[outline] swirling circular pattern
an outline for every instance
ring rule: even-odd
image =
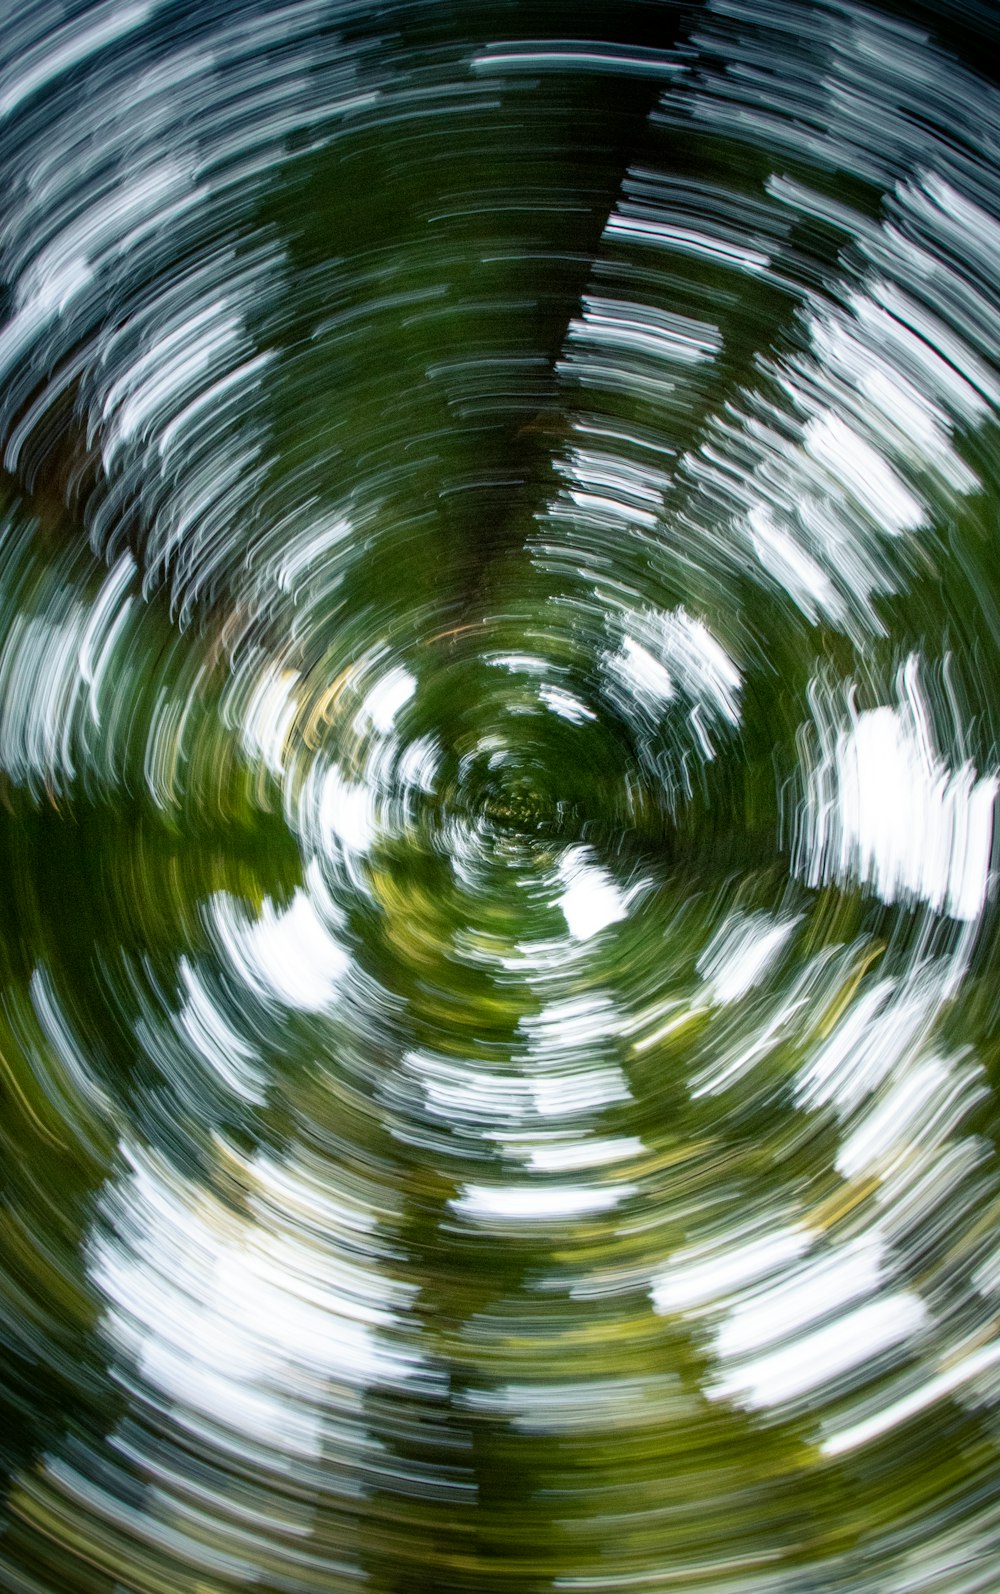
[[[0,828],[5,866],[0,961],[0,1464],[0,1585],[16,1594],[438,1594],[986,1594],[1000,1586],[1000,1035],[995,837],[1000,757],[1000,94],[985,71],[1000,30],[993,6],[809,0],[382,0],[9,0],[0,30]]]

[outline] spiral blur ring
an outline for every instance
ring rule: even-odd
[[[0,962],[0,1586],[17,1594],[461,1594],[985,1594],[1000,1587],[1000,974],[995,839],[1000,769],[1000,93],[988,73],[1000,26],[991,4],[863,4],[848,0],[383,0],[10,0],[0,27],[0,827],[5,867]]]

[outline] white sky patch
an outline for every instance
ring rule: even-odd
[[[572,723],[582,723],[596,719],[595,713],[584,705],[576,696],[562,688],[550,685],[543,685],[539,690],[539,697],[542,703],[554,713]]]
[[[253,488],[262,480],[264,441],[254,418],[270,353],[256,349],[246,315],[277,282],[282,257],[271,242],[264,251],[239,262],[224,253],[192,269],[184,295],[167,286],[143,299],[120,325],[93,330],[92,370],[99,389],[93,393],[89,426],[103,453],[107,489],[96,503],[90,537],[96,553],[112,551],[120,497],[152,492],[157,502],[142,576],[146,593],[165,575],[186,604],[229,560],[232,526],[259,511]],[[155,161],[137,159],[134,137],[123,134],[116,105],[108,158],[124,138],[123,160],[137,175],[124,186],[101,177],[91,161],[78,174],[81,195],[90,192],[94,203],[83,206],[75,193],[70,213],[78,217],[35,257],[21,280],[50,269],[53,249],[63,261],[78,248],[96,272],[135,249],[155,229],[161,237],[172,216],[203,203],[206,195],[193,176],[194,149],[187,144]],[[88,293],[77,320],[97,314],[92,295]],[[168,114],[153,142],[158,146],[171,118]],[[239,447],[232,439],[233,428],[240,431]],[[186,469],[176,468],[182,454]]]
[[[945,997],[943,971],[925,963],[910,969],[904,982],[881,979],[858,994],[828,1036],[814,1050],[794,1081],[796,1101],[810,1109],[830,1103],[845,1117],[889,1078],[906,1055],[916,1055],[927,1045]]]
[[[575,1067],[564,1062],[540,1072],[500,1072],[477,1062],[455,1060],[429,1053],[411,1052],[405,1056],[403,1068],[419,1080],[429,1114],[450,1125],[474,1130],[502,1144],[505,1155],[529,1164],[534,1170],[556,1172],[602,1166],[641,1152],[641,1143],[630,1140],[576,1139],[571,1143],[539,1139],[539,1131],[523,1127],[536,1121],[578,1117],[631,1098],[620,1068],[584,1062]]]
[[[977,918],[984,904],[992,836],[996,779],[976,781],[970,767],[948,775],[940,763],[928,765],[911,726],[899,711],[879,709],[861,716],[842,750],[839,778],[842,848],[855,863],[860,879],[872,882],[885,902],[915,896],[961,920]]]
[[[973,1278],[976,1290],[986,1296],[994,1296],[1000,1294],[1000,1235],[997,1235],[997,1242],[992,1250],[976,1269]]]
[[[335,765],[326,772],[321,784],[318,816],[322,843],[327,852],[339,846],[347,852],[363,856],[370,850],[379,832],[375,794],[369,784],[348,780]]]
[[[995,318],[965,269],[973,254],[988,278],[989,249],[983,242],[998,226],[974,205],[959,222],[960,200],[940,178],[924,172],[917,182],[900,182],[887,197],[885,220],[878,225],[777,173],[766,184],[770,195],[789,210],[825,218],[853,238],[867,265],[861,274],[850,272],[835,296],[807,292],[801,305],[799,346],[763,362],[772,384],[717,412],[698,451],[685,457],[681,469],[695,485],[690,516],[705,558],[713,557],[721,520],[731,521],[737,538],[812,624],[825,619],[860,643],[886,628],[874,600],[898,590],[905,576],[891,543],[928,527],[955,495],[977,491],[977,475],[963,457],[957,432],[980,424],[1000,400],[997,378],[976,349],[991,351]]]
[[[351,1281],[350,1293],[371,1297],[372,1304],[388,1306],[409,1299],[410,1289],[364,1266],[360,1291],[356,1263],[348,1263],[347,1255],[370,1251],[375,1255],[383,1245],[387,1255],[392,1251],[391,1242],[378,1240],[379,1221],[376,1211],[366,1202],[362,1188],[353,1183],[346,1189],[331,1182],[328,1160],[320,1153],[299,1148],[291,1155],[257,1153],[242,1162],[241,1184],[247,1192],[249,1210],[254,1219],[268,1227],[290,1225],[303,1234],[308,1233],[328,1240],[339,1252],[340,1264]],[[379,1209],[387,1210],[387,1201]]]
[[[481,1060],[454,1058],[427,1051],[410,1051],[403,1060],[403,1069],[420,1082],[428,1113],[458,1129],[476,1132],[500,1144],[504,1156],[540,1171],[560,1172],[605,1166],[642,1152],[642,1143],[631,1137],[616,1139],[592,1137],[581,1132],[578,1120],[631,1097],[622,1068],[605,1057],[609,1041],[620,1032],[620,1020],[608,995],[594,992],[550,1004],[518,1024],[525,1048],[512,1054],[509,1068],[496,1068]],[[565,1119],[575,1121],[572,1130],[552,1127]]]
[[[611,1165],[632,1159],[643,1154],[645,1147],[637,1136],[612,1138],[589,1137],[584,1139],[563,1139],[554,1137],[543,1142],[534,1141],[523,1149],[530,1169],[537,1172],[550,1173],[570,1172]]]
[[[326,917],[321,915],[311,894],[299,888],[286,909],[280,910],[268,899],[258,920],[250,919],[241,905],[223,893],[212,899],[212,917],[221,950],[233,968],[262,1001],[276,1001],[307,1012],[321,1012],[334,1004],[351,957],[336,938]]]
[[[461,815],[450,813],[445,816],[442,832],[446,851],[453,874],[467,892],[474,893],[481,892],[488,867],[484,855],[480,825],[466,821]],[[476,933],[468,925],[456,929],[453,939],[456,949],[462,944],[468,947],[467,935]]]
[[[654,716],[678,694],[686,698],[692,723],[701,716],[709,723],[723,721],[735,726],[740,719],[739,698],[743,679],[737,666],[701,619],[691,616],[683,607],[669,611],[634,612],[625,616],[625,634],[617,651],[605,653],[605,666],[616,684],[622,687]]]
[[[454,1059],[428,1052],[410,1051],[403,1059],[403,1069],[418,1079],[424,1093],[427,1109],[432,1115],[452,1125],[465,1125],[484,1131],[522,1121],[532,1112],[533,1098],[528,1080],[516,1074],[499,1072],[480,1062]]]
[[[704,442],[682,462],[682,471],[696,487],[693,509],[700,540],[710,546],[717,544],[720,518],[730,518],[736,534],[734,550],[742,544],[812,623],[822,616],[859,640],[884,629],[872,601],[876,594],[895,590],[895,576],[883,544],[896,533],[880,516],[872,493],[856,493],[856,441],[875,453],[872,445],[837,416],[830,432],[831,380],[811,356],[797,360],[769,367],[781,399],[757,394],[743,411],[731,406],[713,420]],[[837,398],[850,413],[846,399],[834,388]],[[850,438],[841,437],[838,427],[846,427]],[[895,482],[896,472],[883,461]]]
[[[419,1353],[388,1335],[408,1301],[406,1286],[389,1284],[371,1263],[344,1264],[335,1249],[280,1223],[266,1224],[237,1214],[152,1154],[127,1143],[121,1147],[130,1171],[102,1195],[103,1221],[91,1235],[87,1260],[88,1276],[107,1303],[103,1327],[118,1355],[126,1384],[129,1363],[169,1402],[180,1425],[202,1432],[205,1421],[293,1460],[321,1455],[330,1382],[361,1392],[372,1384],[407,1385],[426,1376]]]
[[[674,697],[675,689],[672,677],[666,667],[643,646],[630,637],[625,637],[617,655],[611,660],[624,684],[639,700],[652,709],[657,710]]]
[[[777,921],[763,913],[748,915],[734,912],[725,920],[696,965],[707,984],[706,997],[712,1002],[723,1005],[736,1001],[761,982],[781,955],[800,917]]]
[[[710,1045],[705,1063],[692,1078],[689,1088],[694,1099],[719,1093],[744,1076],[788,1036],[809,1029],[809,1015],[828,1012],[847,981],[854,977],[863,948],[861,942],[850,946],[828,947],[804,963],[796,964],[776,994],[777,998],[755,1024],[749,1034],[742,1025],[731,1038],[717,1037],[717,1044]]]
[[[862,1378],[875,1357],[914,1338],[927,1324],[927,1311],[921,1300],[910,1291],[896,1291],[871,1300],[827,1323],[728,1370],[705,1389],[710,1398],[726,1400],[753,1410],[777,1407],[805,1396],[851,1373]]]
[[[576,547],[586,542],[598,549],[607,538],[654,533],[662,517],[664,493],[670,481],[661,450],[640,449],[626,431],[576,420],[572,428],[573,442],[556,462],[561,487],[550,500],[543,520],[559,543],[568,537]],[[560,374],[586,387],[625,392],[661,406],[678,384],[659,361],[644,363],[634,354],[594,339],[585,326],[582,342],[578,336],[582,323],[574,322],[570,329],[567,354],[559,363]]]
[[[980,485],[978,478],[951,447],[946,419],[890,369],[881,366],[864,372],[859,383],[862,393],[899,438],[902,452],[904,438],[909,440],[909,450],[921,463],[926,462],[956,491],[965,494],[975,491]]]
[[[202,388],[164,425],[159,435],[158,450],[161,460],[169,465],[173,454],[185,447],[192,431],[214,411],[222,411],[229,402],[231,395],[243,388],[242,399],[258,385],[257,379],[276,357],[270,350],[258,355],[234,365],[215,380]]]
[[[836,1159],[836,1169],[846,1180],[889,1169],[898,1159],[910,1157],[918,1145],[939,1140],[943,1129],[956,1127],[952,1121],[962,1117],[989,1092],[978,1066],[935,1055],[915,1058],[907,1051],[892,1081],[880,1092],[840,1146]]]
[[[612,924],[627,918],[627,899],[608,871],[594,860],[591,848],[577,847],[568,850],[559,863],[559,871],[564,887],[557,904],[565,917],[569,934],[580,941],[590,939]]]
[[[935,395],[960,425],[973,426],[982,422],[991,411],[1000,408],[1000,383],[989,366],[980,359],[956,329],[947,324],[890,278],[880,275],[870,283],[867,294],[856,293],[849,302],[861,326],[895,364],[910,371],[923,391]],[[905,255],[911,247],[896,230],[883,240]]]
[[[795,1262],[765,1286],[749,1290],[732,1304],[715,1335],[716,1353],[723,1364],[735,1363],[787,1340],[859,1300],[876,1296],[885,1276],[885,1242],[877,1232],[868,1232],[849,1242]]]
[[[900,704],[852,714],[848,724],[838,729],[823,715],[816,726],[820,751],[806,777],[806,801],[797,818],[796,868],[811,886],[830,880],[869,883],[885,903],[922,901],[958,920],[975,921],[983,910],[988,883],[998,782],[995,776],[979,778],[970,763],[951,771],[938,754],[932,741],[930,708],[920,686],[917,658],[913,656],[899,676]]]
[[[808,550],[779,523],[770,507],[762,502],[753,506],[747,516],[747,527],[754,550],[761,564],[788,594],[796,605],[813,624],[821,614],[840,624],[846,616],[846,607],[826,572]]]
[[[1000,248],[1000,221],[936,171],[926,168],[920,175],[918,181],[900,185],[896,196],[906,207],[908,213],[934,241],[940,254],[948,251],[957,259],[973,278],[989,284],[993,283],[997,253]]]
[[[510,1183],[497,1185],[468,1184],[448,1203],[456,1213],[477,1221],[509,1223],[544,1221],[566,1221],[610,1210],[636,1191],[636,1185],[566,1185],[548,1184],[541,1182],[521,1186]]]
[[[263,669],[252,691],[246,707],[241,740],[250,757],[261,757],[272,774],[280,778],[284,771],[286,747],[299,705],[297,690],[301,679],[298,671],[283,668],[272,662]]]
[[[440,747],[433,737],[426,736],[413,741],[404,748],[397,761],[397,778],[404,788],[428,795],[433,793],[441,757]]]
[[[626,1079],[621,1069],[615,1065],[586,1064],[576,1067],[561,1065],[531,1076],[529,1082],[534,1109],[541,1117],[556,1120],[575,1115],[594,1113],[605,1107],[631,1099]]]
[[[899,474],[876,448],[834,412],[829,411],[809,419],[803,432],[806,451],[822,465],[839,484],[861,502],[884,531],[892,535],[920,529],[926,523],[927,513],[925,506],[905,484]]]
[[[588,1055],[602,1048],[602,1044],[624,1032],[624,1021],[610,993],[600,990],[589,990],[578,995],[548,1002],[539,1012],[525,1015],[519,1020],[518,1029],[528,1043],[525,1057],[535,1063],[549,1059]]]
[[[971,421],[977,395],[971,388],[964,405],[951,377],[943,382],[930,351],[917,352],[917,341],[866,296],[859,294],[851,297],[849,314],[824,306],[810,314],[809,329],[811,346],[823,371],[842,381],[853,395],[850,406],[868,435],[887,442],[896,456],[923,471],[936,473],[954,492],[967,493],[978,487],[978,479],[955,450],[952,435],[954,412]]]
[[[385,673],[371,688],[366,696],[358,717],[358,728],[363,729],[368,723],[379,733],[385,735],[393,729],[397,716],[414,695],[417,687],[416,679],[404,666],[396,666]]]
[[[526,1068],[525,1076],[534,1112],[543,1118],[553,1120],[596,1112],[607,1106],[632,1099],[621,1067],[607,1056],[609,1045],[621,1033],[622,1019],[608,993],[593,990],[579,996],[548,1003],[539,1013],[523,1017],[518,1028],[526,1043],[524,1052],[515,1055],[514,1060]]]
[[[666,1268],[653,1279],[650,1292],[654,1310],[662,1315],[703,1310],[716,1303],[723,1303],[737,1290],[764,1280],[804,1255],[811,1245],[811,1235],[803,1225],[795,1224],[746,1237],[732,1231],[724,1232],[711,1242],[689,1248],[676,1254]]]

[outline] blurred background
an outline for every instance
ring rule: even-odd
[[[1000,985],[995,843],[1000,754],[1000,91],[1000,16],[992,3],[855,4],[848,0],[398,0],[108,0],[99,4],[6,0],[0,26],[0,1587],[15,1594],[551,1594],[988,1594],[1000,1587]]]

